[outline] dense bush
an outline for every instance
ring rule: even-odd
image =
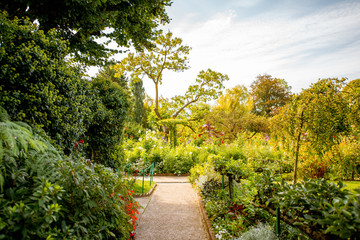
[[[91,87],[93,91],[99,98],[97,104],[93,104],[92,109],[94,115],[93,120],[89,126],[86,133],[89,154],[94,161],[115,168],[121,166],[123,161],[123,157],[122,148],[117,147],[120,144],[124,126],[123,126],[128,107],[128,96],[126,91],[124,91],[118,83],[114,82],[109,79],[97,78],[91,82]]]
[[[65,158],[50,144],[48,139],[41,137],[26,124],[11,122],[2,110],[0,116],[0,184],[1,188],[0,195],[0,239],[128,239],[135,226],[137,206],[132,197],[126,182],[112,170],[101,165],[82,159]]]
[[[329,167],[331,174],[332,178],[339,180],[353,180],[360,176],[360,142],[355,139],[342,138],[339,142],[339,144],[332,147],[331,151],[328,151],[324,156],[324,162],[329,162]]]
[[[13,120],[26,122],[32,126],[41,128],[69,153],[72,148],[84,135],[88,124],[91,120],[90,108],[92,101],[89,85],[86,80],[81,79],[81,70],[73,65],[66,57],[69,53],[66,41],[61,40],[55,30],[45,34],[27,19],[20,19],[8,20],[6,13],[0,13],[0,69],[0,105],[6,109]]]

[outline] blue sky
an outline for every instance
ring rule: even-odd
[[[335,77],[340,78],[345,77],[351,80],[360,78],[360,0],[211,0],[173,0],[173,5],[166,10],[172,21],[162,29],[173,32],[175,36],[183,39],[183,43],[191,47],[189,58],[190,69],[180,73],[164,72],[163,83],[160,87],[160,94],[165,97],[170,98],[176,95],[184,95],[189,85],[194,84],[197,74],[202,70],[211,69],[228,75],[230,80],[225,83],[226,88],[231,88],[237,85],[244,85],[248,88],[258,75],[267,73],[275,77],[285,79],[296,94],[321,78]],[[152,98],[155,94],[154,85],[150,79],[143,79],[145,90]],[[91,69],[88,74],[94,75],[97,70]],[[119,61],[124,56],[116,56]]]
[[[266,73],[278,78],[284,78],[292,88],[292,92],[300,92],[303,88],[307,88],[320,78],[337,77],[346,77],[350,80],[360,78],[360,1],[334,0],[303,0],[299,1],[291,0],[174,0],[172,5],[167,11],[172,21],[162,28],[172,31],[176,37],[182,38],[184,43],[192,48],[189,56],[191,69],[185,71],[181,73],[165,73],[160,91],[163,96],[168,97],[184,94],[188,86],[194,82],[197,75],[201,70],[211,69],[229,75],[230,79],[225,85],[228,89],[240,84],[249,87],[257,75]],[[154,88],[151,81],[144,79],[145,90],[150,96],[154,95]]]

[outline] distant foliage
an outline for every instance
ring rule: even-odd
[[[271,75],[266,74],[262,75],[256,76],[256,80],[252,83],[250,93],[253,98],[253,108],[252,110],[255,114],[265,116],[271,116],[272,112],[276,111],[276,108],[281,107],[285,105],[290,101],[291,97],[291,91],[290,93],[291,88],[284,79],[273,78]]]

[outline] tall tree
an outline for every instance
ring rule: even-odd
[[[156,28],[161,24],[169,22],[169,18],[165,11],[165,7],[171,5],[171,0],[113,0],[91,1],[59,0],[45,0],[41,1],[35,0],[2,0],[0,3],[0,10],[6,10],[11,17],[28,17],[32,22],[36,20],[39,24],[39,28],[46,32],[52,29],[56,29],[64,39],[69,40],[72,53],[79,59],[89,64],[96,65],[106,61],[110,54],[117,52],[117,51],[107,46],[110,40],[114,41],[120,46],[128,46],[131,44],[137,49],[144,47],[151,47],[151,40],[157,33]]]
[[[187,55],[189,55],[190,47],[182,45],[182,39],[173,36],[172,32],[168,32],[167,34],[161,35],[154,41],[155,47],[150,51],[139,52],[138,54],[129,53],[127,57],[122,60],[115,68],[119,73],[119,75],[123,75],[125,72],[129,72],[132,78],[136,79],[143,75],[152,80],[155,86],[155,112],[158,118],[162,120],[162,118],[159,112],[159,87],[162,83],[164,70],[170,70],[176,72],[180,72],[189,68]]]
[[[355,132],[359,137],[360,129],[360,83],[360,79],[356,79],[351,81],[345,86],[343,90],[344,96],[348,99],[350,108],[350,112],[349,119],[350,121],[353,125],[355,128],[354,134]]]
[[[228,89],[225,94],[220,97],[217,101],[211,112],[207,117],[209,121],[213,122],[217,129],[221,131],[225,134],[225,138],[230,139],[235,139],[238,133],[246,130],[252,132],[254,136],[257,132],[268,132],[268,122],[265,117],[256,115],[250,112],[252,107],[252,100],[246,87],[238,85],[231,89]]]
[[[127,57],[122,60],[115,68],[119,73],[121,75],[128,71],[133,79],[139,78],[144,75],[153,81],[155,89],[155,104],[154,111],[158,120],[164,120],[164,116],[159,112],[159,102],[160,96],[159,91],[159,87],[162,83],[164,70],[171,70],[177,72],[188,69],[188,60],[187,56],[190,50],[190,47],[182,45],[182,40],[173,36],[172,32],[167,33],[159,36],[154,42],[155,48],[150,51],[139,52],[138,54],[129,53]],[[208,69],[207,71],[201,71],[198,75],[194,84],[190,86],[184,96],[177,96],[172,99],[176,107],[171,116],[172,119],[177,118],[182,111],[193,103],[200,101],[206,101],[211,99],[215,99],[221,94],[221,90],[224,88],[223,81],[228,80],[228,76]],[[169,130],[164,123],[163,127],[163,131],[166,135]]]
[[[145,90],[143,86],[143,81],[140,79],[134,79],[130,82],[131,92],[132,90],[133,104],[133,118],[134,122],[138,124],[143,125],[144,120],[145,116],[144,102],[145,98]]]
[[[112,66],[104,66],[95,77],[96,80],[102,79],[103,80],[108,80],[112,82],[117,83],[122,89],[130,94],[130,90],[128,85],[128,79],[124,76],[123,75],[119,76],[115,76],[117,72]]]
[[[271,75],[266,74],[262,75],[258,75],[255,80],[251,85],[251,89],[250,91],[253,98],[253,112],[258,115],[269,116],[271,115],[272,111],[276,110],[276,108],[284,106],[291,98],[291,91],[290,93],[291,88],[284,79],[273,78]]]

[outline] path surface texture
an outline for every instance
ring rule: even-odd
[[[140,214],[136,233],[136,240],[191,240],[203,240],[208,239],[208,235],[204,227],[200,213],[197,195],[188,181],[186,177],[154,177],[154,181],[157,183],[157,187],[151,196],[135,199],[145,208],[140,211]]]

